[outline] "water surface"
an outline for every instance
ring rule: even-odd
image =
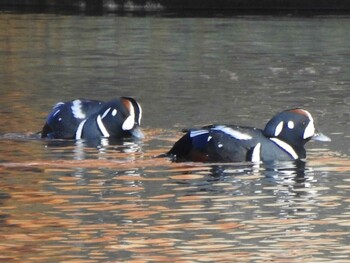
[[[350,20],[346,17],[206,17],[186,18],[149,16],[143,17],[109,15],[101,16],[0,13],[0,20],[0,163],[0,259],[9,262],[121,262],[194,262],[244,261],[257,262],[348,262],[350,258],[349,236],[350,168],[348,143],[350,54],[348,49]],[[212,123],[231,123],[261,127],[277,112],[293,107],[304,107],[312,113],[320,130],[332,138],[332,143],[308,143],[308,160],[303,168],[287,163],[271,167],[246,164],[227,164],[173,163],[167,158],[153,158],[168,150],[180,135],[180,129]],[[103,140],[98,147],[92,147],[83,141],[47,141],[38,139],[36,132],[40,131],[49,110],[57,102],[81,97],[105,100],[124,95],[131,95],[139,100],[144,110],[143,123],[146,139],[142,141],[125,141],[113,145]]]

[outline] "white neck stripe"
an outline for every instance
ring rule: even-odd
[[[79,125],[77,130],[76,133],[75,139],[77,140],[81,139],[82,131],[83,131],[83,127],[86,121],[85,119],[84,121],[82,121]]]
[[[101,132],[104,137],[109,137],[110,135],[105,127],[103,123],[100,115],[98,115],[97,118],[97,122],[98,128],[99,128]]]
[[[258,143],[254,148],[252,154],[252,156],[251,161],[254,162],[260,162],[261,158],[260,160],[261,144],[262,143]]]
[[[270,138],[270,140],[271,140],[284,150],[291,155],[294,159],[298,159],[299,157],[292,147],[288,144],[287,143],[276,138]]]

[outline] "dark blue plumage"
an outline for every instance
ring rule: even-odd
[[[138,102],[132,98],[126,97],[122,97],[106,102],[94,100],[79,99],[63,103],[64,102],[57,103],[49,114],[42,130],[42,138],[61,139],[88,139],[104,137],[118,138],[122,138],[134,136],[140,138],[144,137],[139,127],[142,116],[142,109]]]
[[[102,101],[81,99],[78,99],[67,102],[60,102],[56,104],[48,115],[44,126],[41,134],[42,138],[69,139],[74,139],[76,134],[77,129],[80,123],[85,120],[90,116],[99,111],[102,107],[103,103]]]
[[[276,160],[283,161],[302,159],[306,157],[306,152],[304,146],[310,139],[328,141],[331,139],[321,134],[315,132],[314,122],[310,113],[302,109],[293,109],[279,113],[271,119],[263,130],[255,128],[230,125],[214,125],[208,126],[198,129],[191,129],[179,140],[174,145],[168,154],[178,161],[226,162],[261,162],[272,161]]]

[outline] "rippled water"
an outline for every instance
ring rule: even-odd
[[[346,17],[235,17],[187,18],[149,16],[143,17],[107,15],[101,16],[0,13],[0,20],[0,236],[0,261],[13,262],[170,262],[240,262],[244,261],[257,262],[348,262],[350,258],[350,209],[349,113],[350,55],[348,48],[350,20]],[[169,149],[179,136],[182,128],[213,123],[231,123],[261,127],[276,112],[295,106],[304,107],[312,113],[320,130],[332,138],[332,143],[310,143],[305,168],[286,163],[273,165],[173,163],[167,158],[154,158]],[[84,142],[39,140],[36,132],[40,131],[47,113],[55,102],[79,97],[106,99],[130,94],[140,101],[144,110],[143,125],[147,139],[141,141],[125,141],[113,145],[105,141],[98,147],[92,147]]]

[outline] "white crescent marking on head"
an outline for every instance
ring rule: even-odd
[[[315,131],[315,129],[313,120],[310,120],[310,121],[306,128],[305,129],[303,136],[304,139],[311,138],[313,135],[314,137]]]
[[[123,130],[129,130],[133,129],[134,125],[134,118],[131,114],[130,116],[128,116],[126,120],[123,122],[122,127]]]
[[[305,139],[312,137],[315,133],[314,119],[313,118],[311,114],[307,111],[303,109],[300,109],[309,119],[310,122],[309,123],[305,129],[303,136],[304,140]]]
[[[274,135],[277,137],[281,132],[283,128],[284,123],[282,120],[276,127]]]
[[[306,126],[303,137],[305,139],[310,138],[315,135],[315,130],[316,130],[315,128],[314,121],[311,117],[309,124]]]
[[[131,102],[129,101],[128,100],[129,104],[129,111],[130,115],[127,117],[122,126],[122,129],[125,130],[129,130],[133,129],[135,122],[135,111],[133,106]]]

